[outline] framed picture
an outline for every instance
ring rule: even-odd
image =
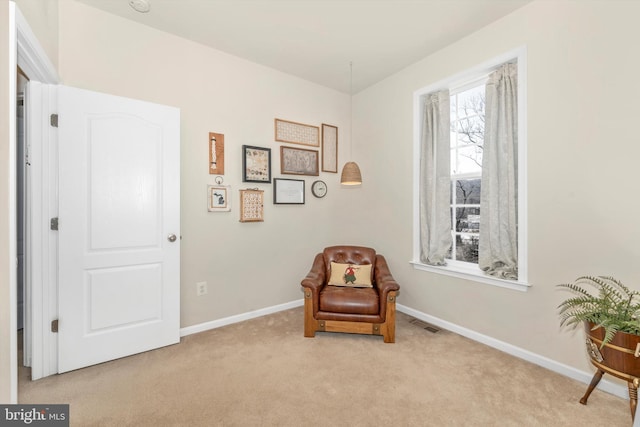
[[[274,178],[274,204],[305,204],[305,181],[303,180]]]
[[[336,173],[338,172],[338,127],[326,124],[322,124],[322,171]]]
[[[209,135],[209,174],[213,174],[224,175],[224,135],[222,134],[210,132]]]
[[[275,141],[292,143],[319,147],[319,135],[320,131],[319,127],[275,118]]]
[[[230,186],[214,185],[208,185],[208,212],[227,212],[231,210],[230,205]]]
[[[243,182],[252,182],[271,183],[271,149],[267,148],[244,145],[242,146],[243,174],[242,178]]]
[[[240,191],[240,222],[264,222],[264,191],[255,189],[244,189]]]
[[[315,150],[301,149],[284,146],[280,146],[280,154],[281,174],[287,174],[317,176],[319,175],[319,153]]]

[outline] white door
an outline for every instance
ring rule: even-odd
[[[179,110],[175,108],[68,87],[59,86],[59,303],[58,372],[64,372],[179,342],[180,185],[179,166],[180,151]]]

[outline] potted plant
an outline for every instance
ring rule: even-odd
[[[640,336],[640,291],[633,291],[619,281],[611,277],[600,277],[584,276],[579,278],[573,283],[557,285],[576,295],[566,300],[559,305],[561,321],[561,326],[582,324],[586,321],[593,324],[592,329],[600,327],[604,328],[605,334],[601,347],[610,342],[618,331]],[[597,290],[597,295],[593,295],[583,286],[588,285]]]
[[[580,403],[585,404],[590,394],[602,377],[605,372],[628,382],[632,417],[634,417],[637,403],[637,389],[640,383],[640,291],[631,290],[620,281],[612,277],[594,276],[581,276],[572,283],[557,285],[561,288],[570,291],[574,296],[564,301],[558,306],[561,326],[576,326],[581,323],[585,326],[587,351],[597,371]]]

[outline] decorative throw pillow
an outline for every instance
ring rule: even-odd
[[[360,265],[354,264],[344,264],[331,262],[331,272],[330,279],[328,284],[336,286],[359,287],[373,287],[371,281],[371,264]]]

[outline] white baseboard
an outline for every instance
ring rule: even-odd
[[[183,337],[188,335],[213,329],[251,319],[301,306],[304,304],[304,300],[300,299],[295,301],[244,313],[212,321],[186,327],[180,329],[180,336]]]
[[[426,322],[489,346],[557,373],[581,382],[585,384],[589,384],[594,374],[585,372],[535,353],[485,335],[413,309],[397,303],[397,309],[401,312]],[[629,399],[627,387],[602,379],[598,385],[598,389],[627,400]]]
[[[499,350],[585,384],[589,384],[594,373],[585,372],[535,353],[482,334],[397,303],[397,310],[418,319],[455,333]],[[213,329],[301,306],[305,303],[303,299],[286,303],[220,319],[183,328],[179,331],[182,338],[188,335]],[[604,379],[598,384],[598,389],[624,399],[629,400],[627,387]]]

